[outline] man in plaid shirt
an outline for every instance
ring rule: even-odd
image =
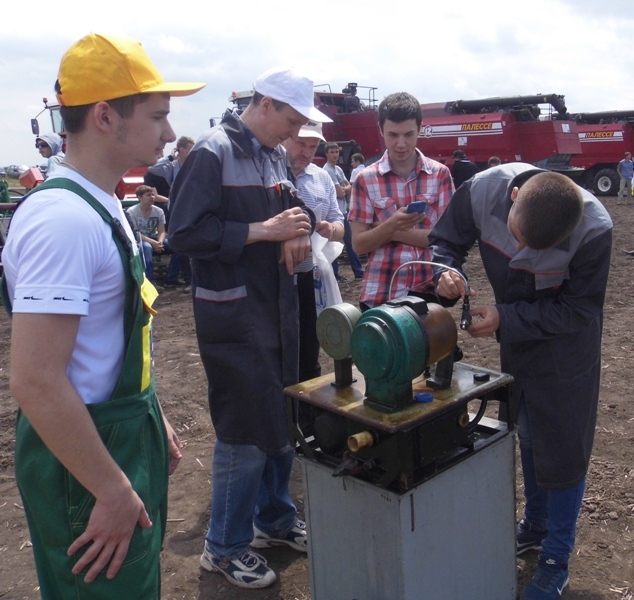
[[[379,123],[386,149],[380,160],[360,173],[354,181],[348,218],[351,224],[353,247],[358,254],[369,254],[360,300],[362,310],[381,305],[390,299],[411,294],[434,300],[431,266],[413,265],[399,270],[390,292],[390,282],[397,268],[408,261],[432,259],[428,246],[428,235],[444,211],[454,191],[450,170],[445,165],[424,156],[416,146],[422,120],[421,105],[412,95],[403,92],[389,95],[379,104]],[[419,200],[425,203],[423,212],[407,212],[408,205]]]

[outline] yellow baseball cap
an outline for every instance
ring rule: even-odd
[[[58,78],[60,89],[57,99],[62,106],[76,106],[90,104],[142,93],[168,93],[173,96],[185,96],[193,94],[204,87],[205,83],[171,83],[165,82],[138,41],[127,38],[90,33],[71,46],[62,59],[59,70]]]

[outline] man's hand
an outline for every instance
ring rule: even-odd
[[[321,221],[316,225],[315,230],[316,232],[323,237],[329,240],[333,239],[334,235],[335,229],[333,224],[327,221]]]
[[[280,264],[286,264],[287,270],[290,275],[292,275],[296,266],[306,259],[310,254],[311,247],[310,238],[307,234],[302,237],[298,237],[282,242],[281,247],[281,253]]]
[[[106,578],[110,579],[114,578],[125,559],[134,530],[137,524],[143,528],[150,528],[152,524],[141,499],[129,485],[127,491],[123,493],[115,492],[105,500],[98,499],[91,513],[86,531],[75,540],[68,549],[67,554],[71,557],[81,548],[88,544],[88,548],[72,569],[73,574],[78,575],[86,566],[91,565],[84,579],[85,583],[91,583],[103,569],[107,568]]]
[[[471,325],[467,331],[473,337],[489,337],[495,334],[499,327],[500,322],[498,308],[492,305],[487,305],[474,308],[470,311],[472,316],[478,316],[482,318],[481,320]]]
[[[164,424],[166,428],[169,456],[170,456],[169,473],[170,477],[174,473],[182,458],[181,447],[181,443],[176,433],[167,419],[163,415]]]
[[[462,277],[461,277],[456,273],[452,271],[446,271],[441,274],[436,287],[436,292],[438,295],[448,299],[458,298],[464,295],[466,291],[465,283]],[[476,295],[472,290],[470,295]]]
[[[284,241],[304,236],[310,234],[311,226],[309,217],[298,207],[292,207],[264,222],[263,225],[266,231],[266,239],[269,241]]]
[[[410,230],[425,219],[425,213],[407,213],[407,209],[404,207],[400,207],[393,215],[388,218],[385,222],[390,224],[394,233],[399,232],[404,232]]]
[[[149,242],[152,247],[153,251],[156,253],[162,253],[164,249],[162,243],[159,242],[155,240],[150,240]]]

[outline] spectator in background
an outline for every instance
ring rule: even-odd
[[[344,216],[344,224],[345,232],[343,242],[350,265],[356,280],[362,280],[364,275],[363,268],[359,258],[352,245],[352,233],[347,218],[349,197],[352,187],[346,178],[341,167],[337,164],[339,159],[340,151],[339,145],[333,141],[325,144],[324,150],[327,161],[323,168],[330,176],[335,187],[338,202],[340,210]],[[339,275],[338,259],[333,262],[333,269],[336,278],[339,283],[347,283],[347,279]]]
[[[170,210],[169,195],[176,176],[194,144],[194,140],[186,135],[178,138],[174,152],[166,157],[161,158],[157,163],[150,167],[144,176],[144,183],[155,188],[156,193],[155,204],[165,212],[165,228],[169,226],[169,214]],[[178,277],[181,275],[185,283],[185,290],[189,292],[191,281],[191,268],[189,258],[183,255],[174,255],[170,262],[170,272],[165,283],[166,287],[172,287],[180,284]]]
[[[287,152],[287,159],[296,181],[299,196],[308,207],[321,216],[316,226],[316,232],[329,240],[340,241],[344,238],[344,218],[338,206],[334,184],[328,174],[311,162],[321,141],[325,141],[322,132],[322,125],[311,121],[302,127],[297,135],[287,139],[283,144]],[[315,302],[315,290],[313,278],[313,258],[310,256],[296,268],[299,311],[300,336],[299,341],[299,382],[315,378],[321,375],[319,356],[320,347],[316,331],[317,316]]]
[[[351,165],[353,168],[350,177],[350,181],[352,185],[355,180],[357,175],[365,168],[364,162],[365,160],[364,156],[360,153],[356,153],[351,156]]]
[[[448,167],[424,156],[416,146],[422,120],[421,106],[415,97],[406,93],[395,93],[386,97],[379,105],[379,118],[380,130],[387,149],[379,161],[365,168],[356,178],[352,192],[350,218],[354,248],[361,254],[370,253],[360,297],[361,308],[365,309],[380,305],[391,299],[412,293],[428,299],[434,299],[431,267],[418,265],[401,269],[394,281],[394,287],[390,294],[390,283],[396,268],[406,262],[417,260],[431,260],[428,239],[429,232],[443,213],[454,191],[451,175]],[[423,212],[407,213],[407,206],[416,201],[426,203]]]
[[[63,144],[63,140],[57,133],[47,133],[45,134],[41,134],[36,138],[35,145],[42,157],[47,159],[47,167],[45,175],[45,178],[48,178],[58,164],[64,159]]]
[[[176,148],[174,152],[166,157],[162,158],[156,163],[147,169],[150,176],[161,177],[167,184],[166,192],[168,192],[164,197],[158,198],[161,202],[168,202],[169,196],[169,191],[181,167],[188,155],[194,145],[194,141],[191,137],[185,136],[181,136],[177,141]],[[146,182],[144,177],[145,185],[152,185]],[[156,180],[152,177],[152,182]]]
[[[454,185],[456,189],[465,181],[469,179],[478,172],[478,168],[476,164],[468,160],[464,151],[462,150],[455,150],[453,153],[454,163],[451,169]]]
[[[632,178],[634,175],[634,163],[632,160],[632,156],[630,152],[625,152],[624,158],[617,164],[617,171],[620,177],[620,186],[618,196],[617,204],[621,204],[622,199],[626,205],[630,205],[632,202]]]
[[[490,168],[501,165],[501,161],[499,157],[495,156],[492,156],[488,159],[487,168]]]
[[[345,94],[344,99],[344,113],[360,112],[364,109],[363,104],[357,95],[357,85],[354,83],[350,83],[341,91]]]
[[[153,254],[172,254],[165,283],[171,287],[181,285],[178,280],[179,266],[178,258],[171,249],[166,238],[165,216],[162,209],[154,205],[156,194],[155,189],[143,184],[136,189],[135,194],[139,200],[138,204],[127,209],[130,220],[141,239],[141,248],[143,252],[146,277],[159,290],[163,289],[156,284],[153,265]]]

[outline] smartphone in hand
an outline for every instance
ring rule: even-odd
[[[415,213],[424,213],[427,203],[424,201],[417,201],[410,203],[407,207],[407,212],[408,214]]]

